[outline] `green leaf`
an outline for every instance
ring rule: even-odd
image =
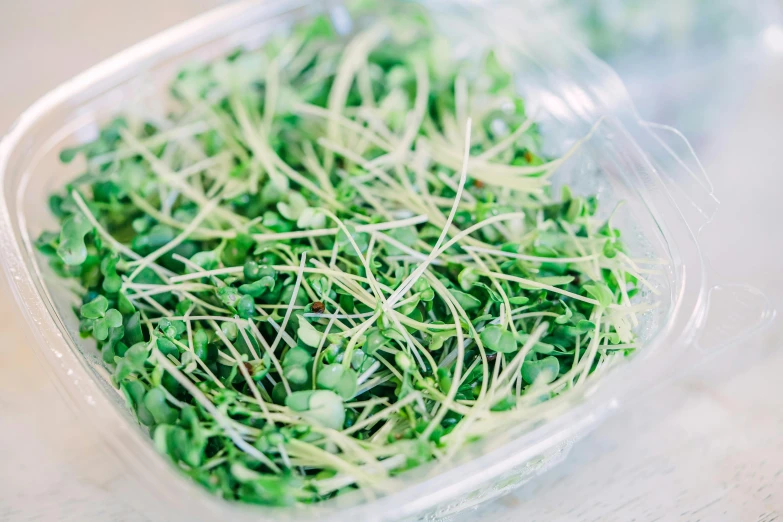
[[[247,363],[248,369],[249,372],[254,381],[261,381],[269,372],[271,368],[271,358],[268,353],[264,353],[263,357],[259,360],[255,360]]]
[[[100,295],[91,301],[81,306],[80,313],[82,317],[90,319],[96,319],[104,317],[105,314],[108,308],[108,301],[104,296]]]
[[[173,339],[179,338],[186,330],[186,325],[184,321],[180,320],[172,320],[165,318],[159,321],[157,329],[159,331],[166,337]]]
[[[345,226],[359,251],[363,253],[366,251],[369,245],[369,234],[364,232],[357,232],[355,226],[350,223],[345,223]],[[336,241],[341,252],[343,252],[347,255],[354,257],[357,255],[356,250],[343,229],[341,228],[336,237]]]
[[[102,285],[103,290],[110,294],[114,294],[120,290],[122,285],[122,281],[116,270],[116,266],[119,260],[118,255],[113,255],[106,257],[102,260],[100,269],[102,274],[104,275],[104,279]]]
[[[184,462],[191,467],[196,467],[200,466],[203,460],[203,454],[206,444],[206,440],[197,436],[190,436],[186,430],[179,426],[159,425],[156,429],[153,436],[157,444],[165,444],[166,451],[176,460]],[[158,433],[161,429],[165,432],[165,440],[158,442],[159,439],[164,437]]]
[[[395,340],[401,343],[405,343],[407,342],[404,334],[399,331],[393,327],[389,327],[391,328],[386,328],[381,330],[382,334],[386,337],[390,339]]]
[[[230,266],[239,265],[243,263],[251,247],[255,245],[255,242],[251,236],[240,232],[236,237],[227,242],[221,257],[225,265]]]
[[[396,366],[405,372],[409,372],[415,365],[412,359],[406,353],[402,351],[398,351],[395,355],[395,362]]]
[[[92,332],[94,337],[98,340],[101,341],[105,340],[108,336],[109,331],[109,327],[104,319],[96,319],[93,324],[93,328]]]
[[[332,429],[341,430],[345,422],[345,417],[346,413],[342,398],[334,392],[327,390],[309,391],[302,391],[294,392],[286,398],[285,404],[294,411],[302,413],[305,418],[311,421]]]
[[[124,321],[124,331],[125,329],[124,341],[130,346],[144,342],[143,332],[141,326],[140,312],[136,312]]]
[[[509,331],[505,330],[498,326],[491,325],[484,328],[480,335],[481,341],[485,348],[492,351],[500,353],[511,353],[517,351],[517,344],[513,334]]]
[[[336,34],[335,30],[328,16],[324,15],[320,15],[312,17],[295,28],[296,34],[306,41],[329,39],[333,38]]]
[[[427,348],[431,351],[436,351],[441,349],[446,341],[451,338],[457,336],[456,329],[452,330],[433,330],[430,334],[430,342]]]
[[[326,216],[316,208],[306,207],[301,213],[297,219],[297,227],[301,229],[323,229],[326,225]]]
[[[115,355],[115,347],[123,337],[124,333],[124,328],[120,325],[119,327],[110,328],[108,338],[105,343],[101,348],[101,353],[103,361],[107,364],[113,364]]]
[[[35,247],[43,254],[48,257],[55,256],[56,254],[57,248],[59,241],[59,234],[51,231],[43,231],[35,241]]]
[[[208,349],[209,339],[207,334],[205,330],[201,329],[197,329],[193,335],[193,347],[195,355],[204,362],[208,358],[209,354]]]
[[[306,199],[300,194],[300,193],[291,191],[288,195],[288,202],[277,202],[277,211],[287,220],[296,222],[308,206]]]
[[[409,316],[414,313],[420,301],[420,296],[416,296],[406,303],[400,306],[396,309],[398,313],[404,315]],[[418,321],[421,318],[417,318]]]
[[[221,330],[226,337],[232,342],[236,340],[238,336],[238,329],[237,324],[233,322],[226,321],[221,324]]]
[[[236,310],[236,306],[237,306],[240,299],[240,295],[238,289],[230,286],[225,286],[217,289],[217,296],[220,301],[226,306],[232,309],[232,310]]]
[[[169,450],[168,445],[168,441],[169,435],[171,431],[174,427],[169,425],[162,424],[155,427],[153,434],[153,441],[156,449],[160,454],[164,455],[168,455]]]
[[[469,294],[453,289],[449,289],[449,292],[453,295],[455,299],[464,310],[469,310],[477,308],[481,306],[481,302],[476,298]]]
[[[411,226],[406,227],[401,227],[392,229],[386,232],[386,234],[403,245],[409,247],[413,247],[418,240],[419,235],[415,227]],[[388,255],[403,255],[405,252],[396,246],[386,243],[384,247]]]
[[[131,410],[135,411],[138,421],[147,426],[152,426],[155,422],[154,418],[144,404],[143,400],[146,390],[143,384],[135,379],[131,381],[123,382],[120,387]]]
[[[180,316],[185,316],[193,304],[189,299],[183,299],[176,305],[175,310],[175,315]]]
[[[357,388],[357,374],[351,369],[346,369],[340,364],[331,364],[323,367],[318,373],[316,383],[319,389],[331,390],[340,395],[343,399],[347,400],[352,398],[356,392]]]
[[[140,372],[144,371],[144,365],[149,355],[147,344],[142,342],[143,343],[138,343],[130,347],[126,353],[124,359],[131,368]]]
[[[553,382],[558,377],[560,368],[558,359],[552,355],[536,361],[525,361],[522,366],[522,376],[525,382],[532,384],[539,380],[546,384]]]
[[[252,318],[256,313],[255,303],[254,298],[250,295],[243,295],[239,300],[237,307],[237,312],[240,317],[244,319]]]
[[[108,327],[113,328],[119,327],[123,325],[123,316],[118,310],[114,309],[110,309],[106,311],[104,319]]]
[[[578,321],[576,325],[578,330],[582,333],[586,333],[595,330],[596,324],[588,320],[583,319]]]
[[[267,228],[275,232],[288,232],[293,228],[291,223],[283,219],[277,212],[271,211],[266,211],[263,215],[262,225]]]
[[[602,308],[608,308],[614,301],[614,295],[605,283],[601,282],[591,282],[583,285],[583,289],[592,297],[597,300]]]
[[[165,393],[162,388],[158,387],[149,390],[144,396],[144,404],[158,424],[170,424],[176,422],[178,415],[178,411],[170,406],[167,401]]]
[[[306,366],[288,366],[284,368],[284,376],[293,390],[302,390],[310,387],[311,374]]]
[[[237,462],[231,464],[230,469],[232,475],[238,482],[243,483],[248,483],[256,481],[264,477],[262,474],[250,469],[243,465]]]
[[[458,276],[458,281],[463,291],[468,291],[477,283],[480,278],[480,275],[476,273],[472,267],[467,267],[462,270]]]
[[[265,205],[269,205],[281,201],[285,196],[287,188],[281,187],[275,183],[266,183],[261,190],[260,197],[261,202]]]
[[[297,331],[298,339],[308,346],[315,348],[317,348],[321,341],[322,333],[317,330],[308,322],[306,318],[299,316],[299,327]]]
[[[363,349],[366,354],[371,356],[376,354],[380,348],[386,345],[390,342],[390,339],[385,336],[379,328],[375,327],[368,330],[366,334],[366,340]]]
[[[156,341],[156,345],[160,352],[167,356],[170,355],[176,356],[180,353],[177,347],[171,340],[164,338],[158,338]]]
[[[250,282],[258,280],[261,276],[260,273],[261,269],[257,262],[251,260],[247,260],[243,267],[243,274],[245,281]]]
[[[485,284],[480,282],[476,282],[473,287],[481,288],[487,292],[492,302],[500,304],[504,302],[502,296],[493,288]]]
[[[513,396],[506,396],[491,406],[491,412],[500,412],[507,411],[513,409],[516,405],[516,398]]]
[[[546,354],[550,354],[556,352],[555,346],[550,344],[538,341],[532,347],[533,351],[540,353]],[[531,335],[524,333],[519,333],[516,335],[516,339],[520,345],[524,346],[524,345],[529,339]]]
[[[281,363],[284,368],[294,366],[305,366],[313,360],[313,356],[306,349],[299,346],[296,346],[287,351]]]
[[[574,223],[578,217],[582,215],[585,207],[584,203],[584,199],[577,197],[573,197],[568,204],[568,206],[565,217],[565,220],[570,223]]]
[[[547,277],[541,277],[535,278],[535,281],[552,286],[561,286],[569,284],[574,281],[575,278],[572,276],[551,276]]]
[[[63,224],[57,251],[58,255],[66,265],[81,265],[87,258],[87,248],[85,242],[85,236],[94,229],[86,217],[81,213],[77,213],[68,218]]]
[[[70,148],[66,148],[61,150],[59,154],[59,158],[62,163],[67,164],[71,162],[78,154],[81,151],[82,147],[72,147]]]
[[[132,314],[137,311],[134,306],[127,297],[123,291],[118,294],[118,310],[124,315],[128,315]]]
[[[219,262],[218,254],[214,251],[210,251],[197,252],[190,259],[190,261],[205,270],[213,270],[218,266]],[[194,270],[190,269],[187,271],[193,272]]]
[[[511,75],[499,61],[494,51],[490,51],[486,57],[484,65],[485,73],[491,81],[490,93],[496,93],[510,86],[512,81]]]
[[[240,286],[238,291],[242,294],[248,295],[254,298],[258,298],[268,291],[274,290],[275,286],[275,279],[269,276],[264,276],[254,282],[249,284],[244,284]]]
[[[573,313],[571,309],[561,300],[561,304],[563,304],[564,309],[564,313],[555,318],[555,322],[562,325],[567,323],[572,319]]]

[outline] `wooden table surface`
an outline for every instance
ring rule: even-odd
[[[783,395],[780,384],[783,373],[783,328],[778,320],[768,331],[714,357],[652,396],[617,415],[576,446],[565,463],[511,495],[457,518],[461,521],[591,521],[717,520],[770,522],[783,516]],[[33,339],[3,279],[0,283],[0,503],[0,521],[163,521],[150,510],[149,492],[133,481],[88,429],[80,425],[56,391],[32,347]],[[779,160],[783,143],[783,58],[777,58],[765,69],[747,101],[743,101],[740,119],[727,123],[710,147],[700,151],[724,208],[703,236],[715,266],[733,280],[748,282],[765,289],[780,310],[783,306],[783,277],[780,270],[783,239],[779,222],[783,181]],[[199,12],[216,2],[205,0],[147,0],[103,2],[99,0],[7,0],[0,3],[0,129],[5,129],[20,111],[57,83],[140,39]]]

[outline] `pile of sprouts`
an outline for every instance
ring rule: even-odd
[[[327,17],[316,17],[256,50],[239,50],[219,61],[185,67],[170,86],[175,109],[164,119],[118,117],[103,127],[97,140],[61,151],[62,162],[83,161],[85,172],[49,201],[62,229],[42,234],[36,245],[57,273],[73,282],[81,333],[95,340],[112,381],[159,448],[182,472],[223,498],[267,505],[311,504],[358,488],[370,496],[389,490],[390,478],[429,461],[448,460],[466,444],[526,417],[540,404],[583,387],[589,378],[639,348],[634,330],[647,305],[635,304],[634,295],[647,287],[645,261],[629,258],[616,227],[597,216],[598,199],[550,189],[551,176],[572,152],[556,159],[543,155],[539,130],[514,86],[514,78],[495,52],[487,52],[480,61],[457,59],[426,17],[419,14],[383,18],[351,36],[338,33]]]

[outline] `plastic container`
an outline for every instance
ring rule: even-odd
[[[435,12],[439,28],[455,41],[455,49],[470,53],[501,39],[513,55],[519,86],[541,125],[547,146],[558,153],[587,135],[585,141],[556,174],[555,183],[568,182],[578,193],[597,193],[606,213],[620,200],[627,201],[616,219],[633,254],[659,257],[667,262],[662,275],[655,279],[660,307],[644,316],[639,332],[645,346],[639,353],[578,392],[550,402],[542,415],[524,419],[507,430],[464,449],[456,460],[417,469],[397,480],[397,490],[371,501],[356,493],[307,508],[279,509],[232,504],[211,496],[179,474],[154,449],[148,435],[136,425],[119,394],[110,385],[93,345],[80,339],[68,293],[35,253],[32,242],[40,231],[55,224],[45,209],[48,194],[78,172],[78,166],[62,166],[56,158],[61,147],[92,138],[101,123],[123,109],[160,114],[165,108],[165,86],[184,63],[218,57],[241,45],[252,47],[296,21],[327,10],[348,33],[355,27],[340,3],[270,0],[261,3],[241,2],[226,5],[139,44],[55,89],[24,113],[0,145],[0,252],[17,300],[36,334],[31,346],[43,357],[63,392],[83,418],[104,434],[110,450],[160,499],[167,520],[434,520],[484,501],[526,481],[563,459],[574,444],[612,411],[670,377],[675,369],[690,366],[720,347],[764,325],[773,315],[763,295],[744,286],[721,286],[709,272],[698,244],[698,231],[709,221],[717,205],[706,177],[684,138],[673,130],[640,122],[622,84],[607,66],[545,22],[540,13],[521,13],[518,5],[438,1],[419,2]],[[400,2],[384,2],[387,9]]]

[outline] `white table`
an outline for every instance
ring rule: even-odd
[[[783,393],[779,390],[783,366],[783,328],[779,320],[772,329],[739,347],[717,356],[664,391],[611,419],[575,449],[564,464],[510,496],[462,516],[458,520],[533,521],[725,520],[770,522],[783,516]],[[58,394],[30,347],[31,334],[14,304],[4,279],[0,285],[0,502],[0,521],[143,521],[160,519],[147,511],[148,493],[126,476],[117,462],[105,452],[95,435],[81,426]],[[724,208],[705,235],[718,267],[738,279],[763,287],[783,309],[783,277],[780,272],[783,238],[779,222],[783,184],[779,160],[783,146],[783,57],[763,74],[738,121],[725,130],[711,149],[702,153]],[[209,0],[138,0],[134,2],[8,0],[0,4],[0,127],[4,129],[24,107],[57,83],[134,42],[214,4]]]

